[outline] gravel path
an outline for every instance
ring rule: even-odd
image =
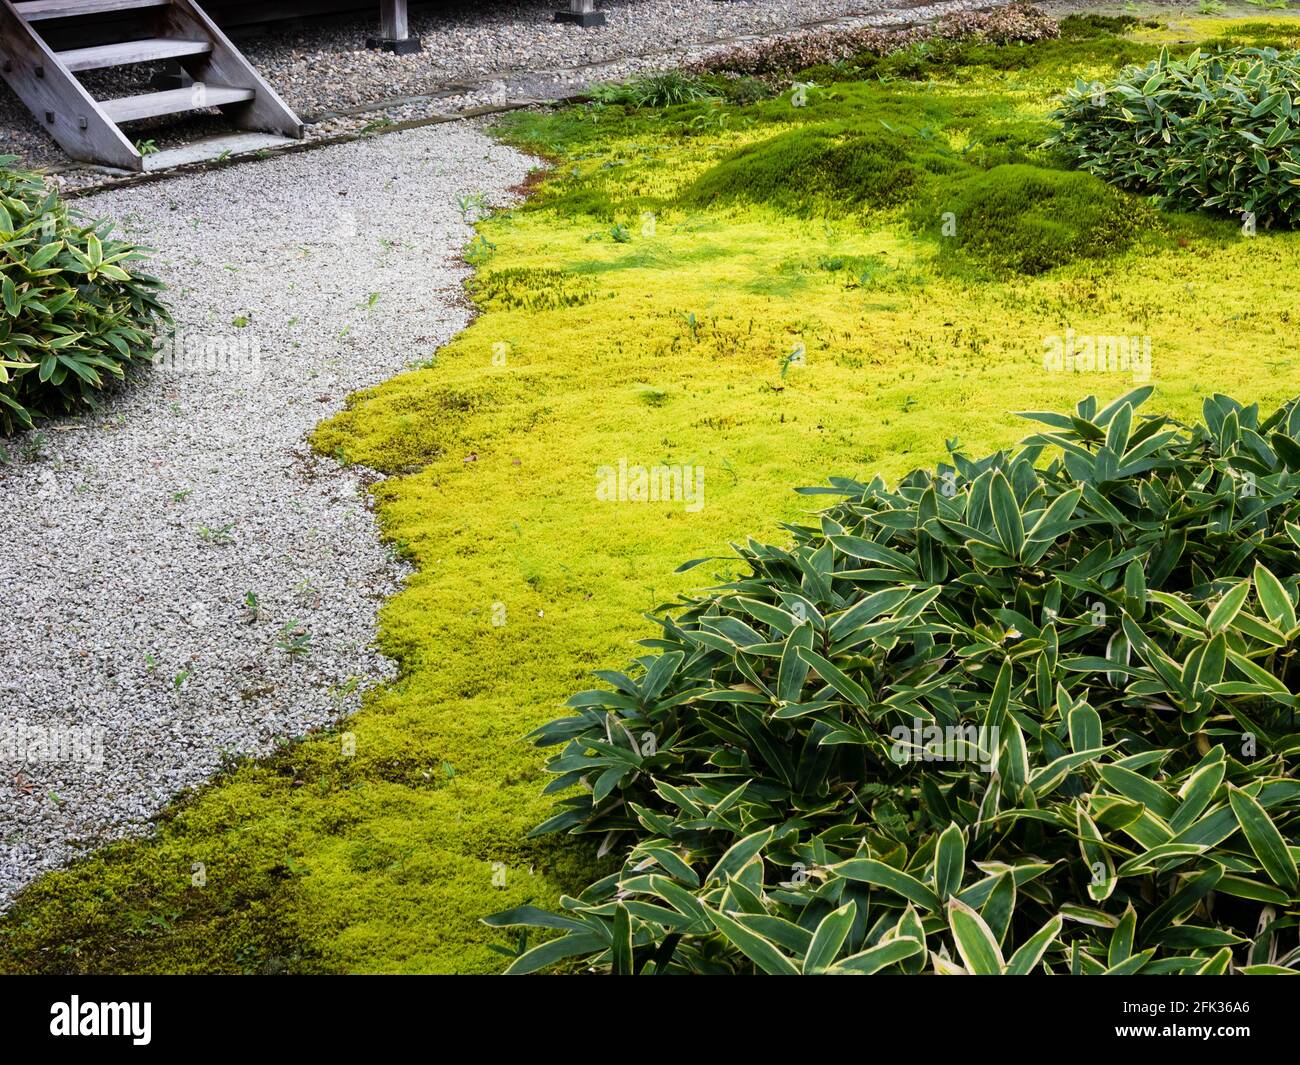
[[[0,703],[0,905],[40,872],[65,863],[81,849],[139,831],[170,796],[211,776],[228,752],[259,753],[356,708],[359,688],[391,675],[393,666],[372,649],[377,605],[396,590],[404,570],[379,542],[359,476],[310,454],[303,434],[341,406],[345,396],[427,357],[468,321],[458,249],[470,236],[455,197],[479,190],[500,204],[533,164],[462,121],[107,193],[82,206],[114,217],[133,238],[160,249],[154,267],[172,287],[170,299],[190,362],[219,358],[220,370],[155,370],[95,415],[9,441],[0,473],[0,647],[5,647]]]
[[[550,100],[582,91],[594,82],[616,80],[646,69],[663,69],[702,55],[722,41],[779,35],[802,26],[824,23],[882,26],[936,17],[950,12],[997,6],[999,0],[602,0],[608,25],[587,30],[553,22],[553,14],[566,0],[456,0],[451,4],[414,9],[411,29],[422,37],[424,51],[401,57],[365,48],[365,37],[374,30],[372,17],[314,18],[235,31],[240,49],[308,124],[308,139],[351,133],[376,120],[401,121],[460,112],[509,100]],[[5,86],[0,83],[0,154],[20,154],[30,167],[67,166],[68,160]],[[162,119],[127,127],[132,138],[154,140],[161,149],[229,128],[220,118],[199,116],[189,120]],[[146,90],[150,67],[88,76],[88,89],[99,98]],[[96,171],[80,169],[65,176],[73,186],[103,181]]]
[[[388,97],[428,93],[454,82],[479,82],[490,76],[506,80],[512,73],[557,71],[668,50],[697,48],[711,41],[745,35],[766,34],[816,22],[854,16],[877,18],[925,5],[923,0],[602,0],[598,7],[608,18],[605,26],[585,30],[552,21],[555,9],[567,6],[567,0],[498,0],[466,3],[462,1],[432,10],[413,9],[412,32],[422,38],[423,52],[401,57],[364,48],[364,38],[373,28],[368,17],[312,25],[243,43],[246,53],[300,114],[307,116]]]

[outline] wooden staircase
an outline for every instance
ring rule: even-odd
[[[124,123],[155,117],[217,108],[236,129],[275,135],[273,139],[303,137],[302,122],[193,0],[0,0],[0,74],[51,136],[73,159],[133,171],[156,168],[156,157],[143,155],[120,127]],[[78,73],[164,60],[176,61],[193,82],[185,87],[101,100],[94,99],[77,77]],[[116,36],[112,25],[126,13],[144,22],[153,30],[150,37],[55,51],[41,30],[77,19],[82,25],[104,24],[99,36]]]

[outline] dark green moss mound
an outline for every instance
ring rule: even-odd
[[[1069,15],[1059,22],[1060,38],[1068,40],[1091,39],[1121,35],[1141,24],[1139,19],[1130,15],[1122,15],[1114,16],[1089,13]],[[1159,24],[1149,20],[1145,25],[1154,26]]]
[[[1038,274],[1080,259],[1101,259],[1123,252],[1153,223],[1148,209],[1090,175],[1020,164],[1007,164],[974,174],[941,198],[931,198],[921,216],[925,229],[940,234],[941,260],[955,265],[961,260],[973,260],[998,272]],[[950,214],[948,232],[943,231],[945,216]]]
[[[816,127],[788,132],[735,151],[695,181],[680,195],[683,205],[702,207],[733,202],[768,204],[784,212],[801,216],[849,214],[859,210],[887,208],[911,201],[934,175],[953,174],[964,166],[955,153],[896,131],[846,132]]]

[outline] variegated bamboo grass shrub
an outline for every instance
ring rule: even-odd
[[[145,251],[110,235],[112,223],[78,218],[37,176],[12,168],[16,157],[0,157],[0,332],[0,436],[31,425],[40,417],[94,406],[108,384],[124,378],[127,365],[152,360],[154,331],[171,320],[158,297],[162,283],[135,268]]]
[[[1090,397],[1069,414],[1027,413],[1040,427],[1017,450],[913,472],[896,487],[838,479],[807,492],[841,497],[778,546],[751,541],[736,550],[741,575],[657,618],[663,632],[627,672],[600,672],[604,686],[572,697],[572,713],[537,730],[536,742],[558,749],[548,763],[561,810],[537,831],[592,834],[623,866],[550,914],[527,906],[488,918],[488,924],[560,930],[513,961],[514,973],[561,963],[615,973],[1268,973],[1300,970],[1296,912],[1300,904],[1300,729],[1295,722],[1300,548],[1300,400],[1267,415],[1220,395],[1205,400],[1202,424],[1137,413],[1152,390],[1144,387],[1102,408]]]
[[[1164,206],[1188,209],[1208,208],[1243,216],[1248,225],[1294,227],[1300,220],[1300,121],[1300,59],[1295,52],[1280,52],[1272,48],[1240,48],[1217,53],[1196,52],[1177,60],[1164,49],[1156,61],[1128,67],[1110,81],[1090,83],[1080,79],[1064,96],[1055,117],[1061,126],[1048,142],[1065,150],[1080,167],[1119,186],[1154,193]]]

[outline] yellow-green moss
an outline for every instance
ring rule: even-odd
[[[752,533],[766,540],[815,505],[790,490],[836,474],[892,476],[941,458],[947,438],[978,454],[1016,440],[1025,430],[1011,410],[1065,408],[1090,391],[1109,397],[1133,387],[1129,375],[1045,373],[1043,338],[1065,332],[1151,336],[1156,406],[1190,416],[1208,391],[1274,404],[1295,391],[1290,300],[1300,262],[1300,234],[1241,237],[1230,223],[1179,222],[1181,237],[1143,242],[1105,261],[1081,260],[1036,277],[993,282],[937,272],[935,236],[915,236],[899,213],[798,219],[763,204],[684,208],[677,194],[728,154],[799,122],[909,120],[959,149],[987,136],[1032,145],[1062,78],[1058,53],[1047,70],[971,71],[938,86],[846,85],[812,93],[806,115],[779,100],[740,110],[709,104],[639,115],[598,108],[515,120],[508,135],[558,158],[538,200],[481,225],[495,250],[480,267],[481,316],[423,368],[359,395],[315,436],[320,450],[391,473],[375,490],[383,529],[418,565],[408,587],[383,608],[381,642],[404,672],[348,723],[356,755],[339,732],[315,735],[267,761],[241,766],[167,814],[153,838],[119,844],[34,884],[0,924],[0,968],[9,971],[211,971],[490,972],[505,964],[480,916],[528,901],[546,906],[591,878],[593,853],[565,838],[528,839],[528,831],[549,814],[539,753],[521,741],[597,668],[620,666],[652,628],[641,613],[712,580],[712,566],[674,575],[683,559],[727,553],[727,543]],[[596,468],[620,461],[705,467],[705,507],[692,514],[680,503],[621,504],[596,499]],[[206,886],[192,886],[194,862],[204,863]]]

